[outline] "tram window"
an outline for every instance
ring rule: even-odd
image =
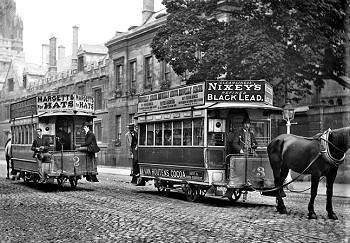
[[[171,145],[172,143],[172,124],[171,122],[167,122],[165,123],[164,124],[164,145]]]
[[[218,132],[210,132],[212,133],[208,133],[208,145],[211,146],[224,146],[224,133]]]
[[[268,144],[270,140],[269,131],[269,123],[266,121],[254,121],[253,123],[252,121],[251,129],[254,134],[257,141],[259,147],[267,147]]]
[[[32,141],[33,139],[33,126],[31,125],[29,125],[29,129],[27,130],[29,130],[28,139],[29,143],[28,141],[29,145]]]
[[[146,124],[140,124],[140,137],[139,144],[141,145],[145,145],[146,137]]]
[[[147,124],[147,145],[154,145],[154,125],[153,123],[151,124]]]
[[[186,146],[191,146],[192,144],[192,121],[190,120],[184,120],[183,123],[183,145]]]
[[[175,121],[177,122],[173,122],[173,145],[181,145],[182,135],[182,125],[181,121]]]
[[[156,123],[155,126],[155,145],[162,145],[162,123]]]
[[[202,146],[203,144],[203,130],[204,124],[203,119],[194,119],[193,122],[193,145]]]

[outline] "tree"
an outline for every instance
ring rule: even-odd
[[[341,78],[345,73],[345,45],[346,41],[345,20],[348,4],[346,0],[316,0],[312,1],[296,0],[249,0],[223,1],[213,0],[200,1],[184,0],[163,0],[163,4],[167,7],[168,16],[166,24],[159,29],[151,45],[153,53],[157,59],[168,62],[179,76],[189,72],[188,84],[209,79],[215,79],[223,75],[226,79],[265,79],[272,84],[276,93],[285,97],[287,92],[292,95],[288,98],[297,100],[310,91],[312,82],[321,88],[325,80],[332,79],[343,85],[347,84]],[[228,14],[226,21],[218,21],[217,14]]]

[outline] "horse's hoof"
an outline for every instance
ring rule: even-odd
[[[279,212],[281,214],[287,214],[287,212],[286,208],[277,208],[277,212]]]
[[[330,212],[332,213],[328,213],[328,218],[334,220],[338,220],[338,218],[334,212]]]
[[[311,219],[317,219],[317,215],[313,212],[311,212],[308,214],[308,218]]]

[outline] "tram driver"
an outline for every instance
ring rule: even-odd
[[[232,135],[231,139],[227,142],[232,144],[232,149],[233,153],[238,153],[243,154],[248,153],[254,153],[254,152],[258,145],[255,137],[253,132],[252,132],[250,128],[251,124],[249,117],[245,117],[242,122],[242,127],[233,137]]]
[[[40,182],[43,182],[45,179],[42,170],[42,162],[44,161],[50,160],[50,156],[48,153],[50,145],[50,141],[42,136],[42,130],[41,128],[37,128],[36,130],[37,136],[34,140],[31,147],[31,150],[34,151],[33,158],[35,158],[37,159],[38,167],[38,171],[40,179]]]

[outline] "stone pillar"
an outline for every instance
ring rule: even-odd
[[[73,34],[72,51],[72,69],[77,68],[77,60],[78,44],[78,26],[73,26]]]
[[[65,58],[65,47],[63,45],[59,45],[61,46],[58,46],[58,61],[59,61]]]

